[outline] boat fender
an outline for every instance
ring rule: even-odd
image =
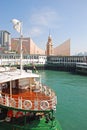
[[[48,101],[43,100],[42,102],[41,100],[40,107],[42,110],[45,110],[49,108],[49,104]]]
[[[28,110],[32,108],[32,102],[29,100],[25,100],[24,103],[24,107],[27,111]]]

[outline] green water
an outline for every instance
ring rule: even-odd
[[[53,89],[54,89],[58,97],[58,101],[56,114],[55,114],[57,119],[58,119],[61,125],[63,130],[87,130],[87,77],[85,76],[83,76],[71,74],[67,72],[53,71],[40,71],[40,72],[42,78],[42,82],[46,84],[52,88]]]

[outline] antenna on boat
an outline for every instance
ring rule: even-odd
[[[22,48],[22,36],[23,38],[22,29],[22,22],[16,19],[12,19],[13,27],[19,34],[20,32],[20,72],[22,75],[22,56],[23,58],[22,53],[23,53]]]

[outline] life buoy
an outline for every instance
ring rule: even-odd
[[[52,104],[55,105],[57,104],[57,96],[55,96],[52,100]]]
[[[42,89],[42,91],[45,95],[46,93],[46,86],[43,86]]]
[[[10,122],[11,121],[11,117],[6,117],[5,120],[6,122]]]
[[[55,96],[52,100],[52,109],[55,110],[56,110],[57,98],[57,96]]]
[[[55,112],[56,110],[56,105],[53,105],[52,108]]]
[[[3,83],[2,85],[3,89],[6,89],[8,87],[7,84],[8,83]]]
[[[11,97],[10,102],[10,106],[12,107],[16,107],[16,102],[13,97],[12,99]]]
[[[32,108],[32,102],[29,100],[25,100],[24,103],[24,109],[28,110]]]
[[[22,117],[23,116],[23,112],[19,111],[18,111],[15,116],[17,118]]]
[[[47,89],[46,94],[47,96],[51,96],[51,89]]]
[[[45,110],[49,108],[49,104],[48,101],[43,100],[43,101],[40,102],[40,108],[43,110]]]

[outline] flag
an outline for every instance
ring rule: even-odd
[[[13,19],[12,22],[14,26],[13,26],[15,30],[19,33],[21,32],[21,22],[19,20],[15,19]]]

